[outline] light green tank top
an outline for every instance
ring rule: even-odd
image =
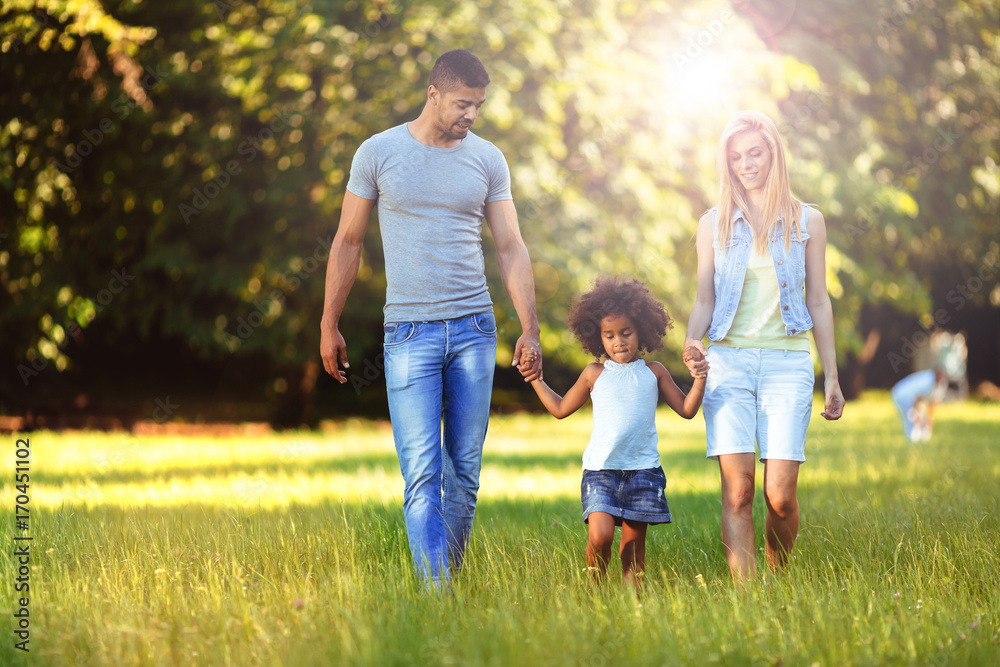
[[[790,336],[785,334],[785,326],[780,313],[781,308],[778,282],[771,253],[769,249],[761,256],[752,248],[748,260],[744,284],[733,323],[724,339],[716,344],[734,347],[803,351],[810,351],[808,335],[805,331]]]

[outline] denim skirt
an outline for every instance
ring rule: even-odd
[[[590,512],[605,512],[614,517],[616,525],[621,525],[623,520],[656,524],[671,523],[671,516],[664,492],[666,479],[662,467],[633,470],[584,470],[581,486],[582,501],[584,522],[587,523]]]

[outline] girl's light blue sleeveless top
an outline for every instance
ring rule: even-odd
[[[583,455],[583,469],[588,470],[635,470],[660,467],[655,416],[659,395],[656,377],[641,358],[627,364],[620,364],[611,360],[605,360],[603,370],[597,380],[591,393],[593,404],[593,428],[590,441]]]

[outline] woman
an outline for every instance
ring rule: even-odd
[[[692,346],[705,353],[710,367],[703,405],[707,429],[708,457],[719,461],[722,487],[722,537],[731,572],[736,579],[749,579],[755,575],[755,533],[751,509],[755,487],[755,443],[764,466],[764,490],[767,510],[765,530],[767,562],[772,569],[784,565],[798,532],[797,482],[812,405],[814,374],[807,331],[812,328],[825,379],[825,419],[839,420],[844,406],[836,365],[833,316],[825,279],[826,230],[823,215],[791,197],[783,148],[778,130],[770,119],[760,112],[750,110],[737,113],[727,124],[720,140],[717,157],[720,190],[717,205],[700,219],[697,235],[697,298],[689,319],[685,348]],[[703,369],[701,363],[687,360],[692,374]],[[701,339],[707,334],[711,348],[706,351]]]

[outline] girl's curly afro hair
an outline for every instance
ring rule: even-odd
[[[641,280],[614,276],[599,276],[590,291],[580,296],[573,305],[569,315],[568,326],[581,343],[585,350],[599,359],[606,355],[601,336],[601,320],[609,315],[624,315],[631,319],[636,329],[640,353],[647,351],[652,352],[663,348],[667,328],[672,328],[672,320],[662,304],[654,298]]]

